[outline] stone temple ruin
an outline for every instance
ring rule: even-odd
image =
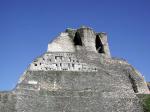
[[[98,33],[94,32],[91,28],[86,27],[82,27],[76,30],[72,29],[68,29],[64,32],[59,35],[53,42],[48,44],[48,49],[46,53],[39,57],[34,60],[25,71],[19,80],[17,85],[15,89],[9,92],[0,92],[0,112],[143,112],[143,109],[136,94],[149,94],[148,88],[144,79],[140,73],[124,60],[116,58],[112,58],[109,50],[109,46],[107,41],[107,37],[106,33]]]

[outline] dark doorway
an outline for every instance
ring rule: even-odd
[[[104,51],[104,47],[101,41],[99,36],[97,34],[96,36],[96,40],[95,41],[96,45],[96,49],[98,52],[99,53],[106,53]]]
[[[79,45],[82,46],[82,43],[81,38],[79,32],[76,32],[75,35],[74,39],[74,43],[75,45]]]

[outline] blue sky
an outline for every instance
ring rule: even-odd
[[[83,25],[91,27],[98,32],[106,32],[109,37],[109,41],[112,57],[119,57],[125,59],[143,74],[147,81],[150,81],[150,44],[150,0],[0,0],[0,90],[10,90],[14,88],[19,78],[33,59],[40,55],[46,51],[48,42],[50,41],[60,33],[69,27],[72,28],[77,28]]]

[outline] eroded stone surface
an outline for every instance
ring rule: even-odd
[[[48,71],[73,71],[90,72],[97,72],[97,67],[95,66],[89,65],[85,62],[81,62],[83,61],[79,59],[78,60],[75,53],[64,53],[60,52],[56,53],[57,52],[53,53],[49,53],[51,52],[44,54],[43,56],[37,59],[30,65],[29,69],[35,71],[41,70]]]
[[[147,82],[147,85],[150,91],[150,82]]]
[[[51,43],[49,43],[47,52],[33,61],[28,68],[24,73],[19,80],[17,85],[13,92],[0,92],[0,112],[143,112],[142,106],[140,105],[139,100],[136,94],[148,94],[149,92],[148,88],[144,79],[140,73],[124,60],[119,59],[115,58],[111,58],[109,47],[107,41],[107,37],[106,33],[95,33],[91,28],[83,27],[76,30],[71,29],[67,29],[66,32],[62,33]]]

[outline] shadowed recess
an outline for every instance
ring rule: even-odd
[[[138,89],[135,81],[132,77],[133,76],[129,75],[129,79],[132,85],[133,91],[136,93],[138,93]]]
[[[79,32],[76,32],[75,35],[74,39],[74,43],[75,45],[79,45],[82,46],[82,43],[81,38]]]
[[[96,40],[95,41],[96,45],[96,49],[98,52],[99,53],[105,53],[104,50],[103,44],[102,43],[98,35],[96,35]]]

